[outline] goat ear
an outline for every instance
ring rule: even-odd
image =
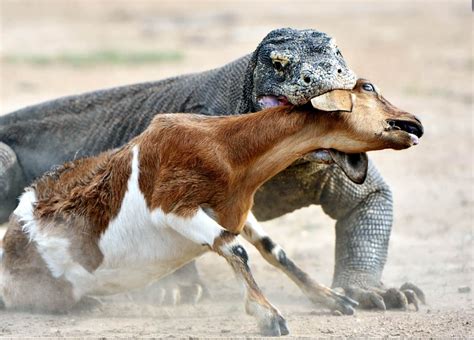
[[[367,175],[368,169],[368,158],[366,153],[347,154],[330,148],[329,152],[333,160],[343,171],[350,180],[357,184],[362,184],[365,180]]]
[[[333,90],[311,99],[311,103],[313,107],[319,110],[324,111],[344,111],[351,112],[353,105],[353,97],[350,91],[344,90]]]

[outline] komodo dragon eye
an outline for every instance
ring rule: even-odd
[[[366,91],[371,92],[375,92],[375,88],[374,87],[371,83],[364,83],[362,86],[362,88]]]

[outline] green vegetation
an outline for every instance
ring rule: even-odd
[[[181,61],[184,57],[183,53],[179,51],[133,51],[129,52],[114,50],[102,50],[82,53],[66,52],[54,55],[7,55],[2,57],[3,61],[7,63],[24,63],[36,65],[54,65],[61,64],[73,66],[93,66],[103,64],[132,64],[136,65],[143,64]]]

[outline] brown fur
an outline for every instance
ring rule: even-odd
[[[133,142],[140,144],[140,186],[151,209],[160,208],[166,213],[172,212],[181,215],[192,215],[199,206],[206,204],[214,209],[222,226],[234,233],[239,233],[246,216],[246,212],[251,208],[253,194],[260,182],[270,175],[254,180],[248,176],[248,168],[269,150],[305,125],[317,119],[315,115],[303,114],[294,108],[273,108],[257,114],[234,117],[227,117],[218,119],[192,115],[161,115],[156,118],[145,133]],[[257,129],[263,125],[267,125],[265,130]]]

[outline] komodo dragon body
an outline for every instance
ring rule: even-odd
[[[217,69],[163,80],[98,91],[76,96],[67,97],[28,107],[0,117],[0,218],[4,222],[16,204],[16,199],[26,185],[53,166],[75,158],[97,154],[105,150],[121,146],[145,129],[155,114],[165,112],[188,112],[212,115],[235,114],[256,111],[265,107],[290,103],[296,105],[305,104],[313,97],[333,89],[352,89],[356,80],[355,75],[347,66],[333,39],[324,33],[313,30],[296,30],[287,28],[270,32],[253,53]],[[364,307],[402,307],[407,305],[406,293],[397,290],[385,290],[380,283],[382,271],[385,263],[392,222],[392,199],[390,190],[373,165],[369,163],[368,175],[363,185],[354,184],[344,173],[339,166],[301,160],[269,182],[256,196],[254,211],[258,219],[268,220],[311,204],[321,205],[325,212],[336,220],[336,262],[333,283],[333,287],[342,287]]]

